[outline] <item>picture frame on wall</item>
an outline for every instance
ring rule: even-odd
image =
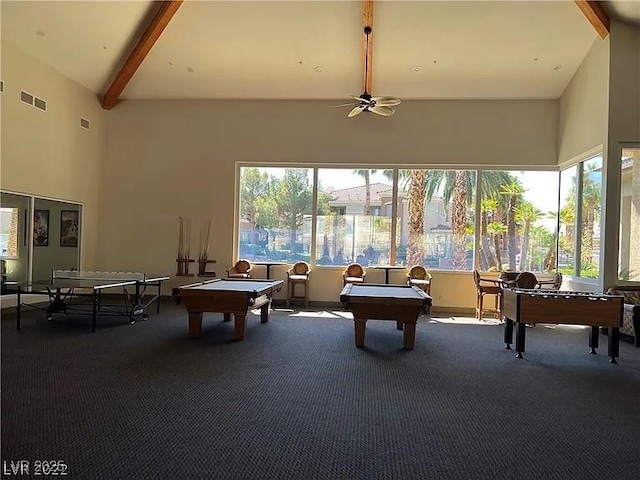
[[[49,210],[34,210],[33,240],[33,243],[35,247],[45,246],[45,247],[49,245]]]
[[[78,243],[79,211],[75,210],[61,210],[60,239],[60,247],[77,247]]]

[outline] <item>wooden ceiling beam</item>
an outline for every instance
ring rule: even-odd
[[[597,32],[602,39],[607,38],[610,33],[610,19],[608,15],[604,10],[599,1],[595,1],[575,0],[576,5],[578,6],[584,15]]]
[[[364,89],[367,93],[372,94],[372,69],[373,47],[373,20],[374,0],[363,0],[363,17],[362,15],[363,25],[364,51],[365,83]],[[366,27],[371,28],[371,33],[367,36],[364,31]]]
[[[183,0],[162,1],[156,14],[135,46],[129,56],[102,98],[102,107],[108,110],[112,108],[118,103],[119,97],[166,27],[176,12],[183,2]]]

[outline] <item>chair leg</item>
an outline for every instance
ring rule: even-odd
[[[482,321],[483,306],[483,294],[480,294],[479,297],[478,316],[478,320],[481,321]]]

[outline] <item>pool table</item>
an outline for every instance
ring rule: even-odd
[[[189,318],[189,337],[194,338],[201,337],[202,317],[204,312],[219,312],[224,314],[224,320],[229,321],[232,313],[234,317],[235,340],[244,340],[247,312],[252,309],[261,308],[261,323],[268,323],[269,310],[273,294],[281,290],[284,282],[279,280],[216,279],[207,281],[180,287],[179,292],[180,297],[186,308]]]
[[[397,329],[403,330],[404,342],[404,349],[413,349],[415,342],[415,329],[419,316],[431,306],[432,298],[420,289],[414,286],[379,284],[347,284],[340,293],[340,300],[344,307],[352,312],[354,317],[355,337],[356,347],[364,347],[366,321],[371,319],[396,321]]]

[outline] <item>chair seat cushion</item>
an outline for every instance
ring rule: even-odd
[[[365,280],[361,277],[350,277],[348,276],[344,278],[347,283],[363,283],[364,281]]]
[[[229,276],[229,278],[250,278],[250,275],[245,273],[230,273]]]
[[[421,286],[428,285],[430,284],[430,280],[415,279],[411,279],[410,282],[412,285]]]
[[[289,276],[289,280],[294,281],[305,281],[309,278],[308,277],[307,275],[300,275],[292,274],[290,275]]]

